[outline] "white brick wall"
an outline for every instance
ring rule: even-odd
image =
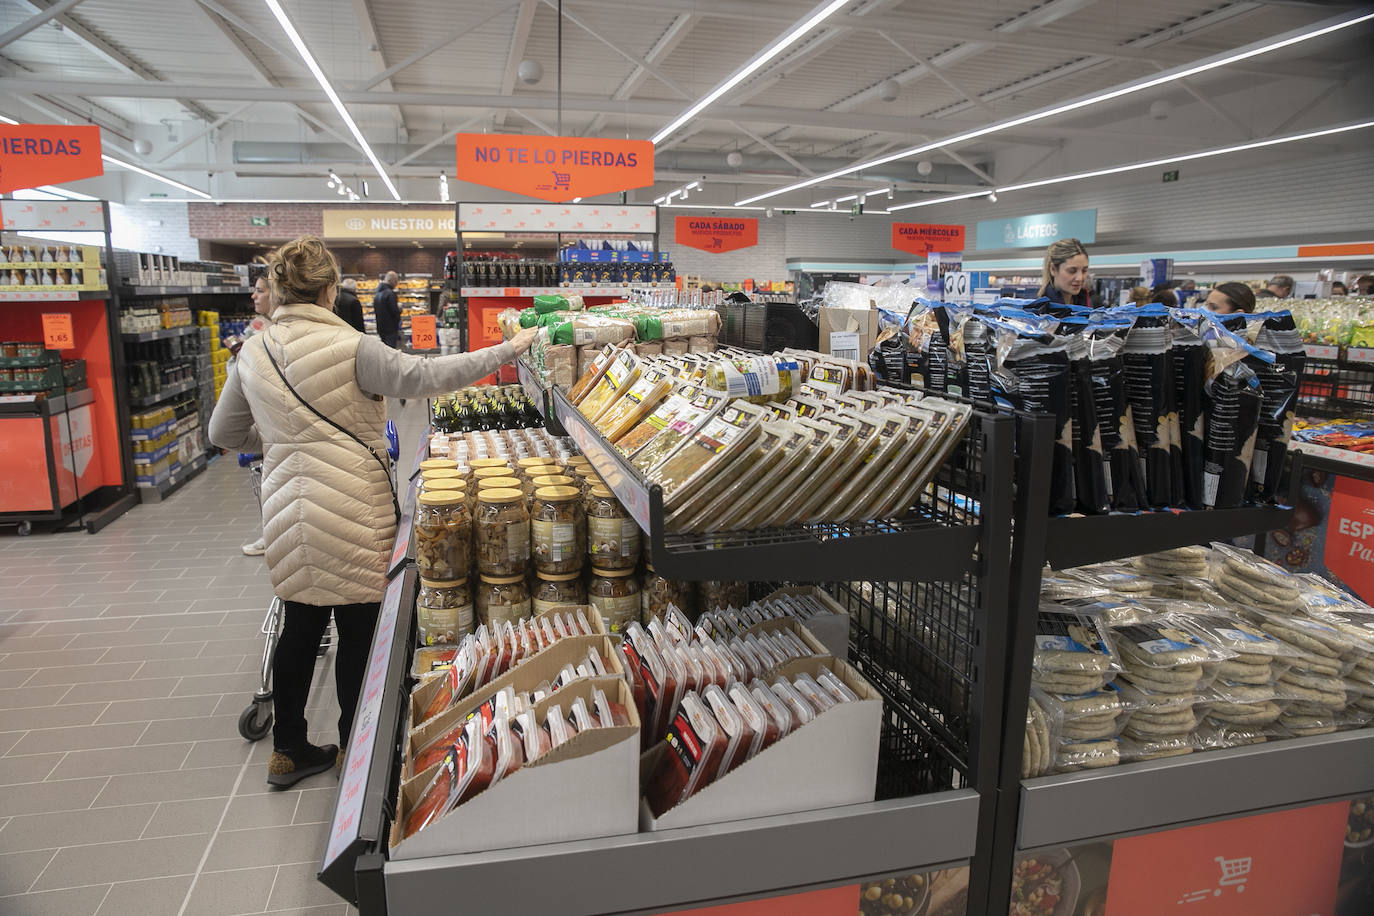
[[[133,203],[127,204],[111,203],[112,242],[115,248],[168,254],[191,260],[199,260],[199,243],[189,235],[188,205],[184,203]]]
[[[715,254],[675,244],[675,216],[713,212],[705,207],[700,211],[672,209],[661,213],[660,246],[671,253],[678,274],[699,276],[706,280],[737,281],[748,277],[761,281],[788,279],[787,259],[801,257],[810,259],[883,258],[899,256],[890,246],[891,220],[885,215],[858,216],[852,223],[845,215],[794,214],[769,217],[759,214],[759,243],[754,247],[721,254]],[[723,214],[753,217],[752,212],[718,211]]]

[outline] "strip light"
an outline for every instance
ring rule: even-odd
[[[1301,141],[1374,127],[1374,120],[1367,120],[1284,136],[1174,156],[1013,184],[970,193],[959,194],[891,206],[888,212],[893,212],[980,197],[995,199],[998,194],[1029,189],[1191,161],[1198,160]]]
[[[865,170],[1057,116],[1187,78],[1357,25],[1374,19],[1374,12],[1366,8],[1359,13],[1338,17],[1227,53],[1174,69],[1153,77],[1122,85],[1106,91],[957,134],[808,179],[738,201],[737,205],[746,205]]]
[[[689,107],[675,119],[651,138],[653,144],[658,145],[698,114],[775,58],[822,22],[847,4],[851,0],[828,0],[810,14],[715,88]],[[276,0],[267,0],[270,4]]]
[[[278,0],[264,0],[267,5],[307,66],[381,178],[395,200],[400,201],[401,195],[356,123],[345,107]]]
[[[109,164],[131,171],[189,193],[205,200],[213,199],[211,194],[202,191],[196,188],[113,156],[106,154],[102,154],[102,159]]]

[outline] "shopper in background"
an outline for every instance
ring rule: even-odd
[[[1152,289],[1150,297],[1150,303],[1163,305],[1169,308],[1173,308],[1178,306],[1178,298],[1174,291],[1166,284],[1162,284]]]
[[[1225,282],[1216,285],[1209,293],[1204,303],[1205,307],[1219,314],[1229,314],[1238,312],[1251,313],[1256,310],[1256,294],[1246,283],[1234,282]]]
[[[1338,281],[1333,281],[1331,285],[1331,294],[1334,296],[1345,296],[1349,294],[1348,286],[1344,282]]]
[[[1276,298],[1288,298],[1292,297],[1295,286],[1295,281],[1291,276],[1283,275],[1275,275],[1266,285],[1266,289],[1272,293]]]
[[[373,304],[377,333],[382,342],[393,349],[399,347],[399,338],[401,317],[395,289],[399,279],[396,271],[388,271],[374,293]]]
[[[356,294],[356,280],[349,278],[342,281],[334,306],[334,312],[349,325],[360,333],[365,333],[365,327],[361,303]]]
[[[1177,288],[1186,291],[1190,292],[1197,289],[1197,283],[1195,279],[1189,278],[1182,281]]]
[[[1356,279],[1356,290],[1358,295],[1365,296],[1374,295],[1374,275],[1362,275]]]
[[[1059,303],[1091,307],[1092,303],[1087,288],[1088,254],[1080,241],[1071,238],[1057,241],[1051,244],[1046,252],[1042,270],[1042,284],[1038,295]]]
[[[358,334],[333,312],[339,278],[336,260],[318,237],[301,237],[272,254],[267,280],[277,304],[272,327],[246,343],[209,421],[209,437],[218,447],[264,453],[262,490],[267,563],[275,591],[285,604],[283,629],[273,658],[274,750],[268,765],[268,783],[282,789],[334,765],[342,756],[339,746],[310,744],[305,714],[317,649],[332,610],[339,636],[334,672],[340,707],[338,729],[342,745],[350,733],[399,516],[387,460],[385,396],[427,397],[470,385],[529,348],[541,330],[523,329],[512,341],[474,353],[430,358],[409,356],[367,335]]]

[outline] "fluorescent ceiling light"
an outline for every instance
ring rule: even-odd
[[[96,201],[102,199],[94,196],[51,185],[44,185],[36,188],[34,190],[56,195],[65,199],[72,200]]]
[[[205,200],[213,199],[211,195],[196,188],[149,170],[137,165],[107,154],[102,154],[102,159],[109,164],[140,174],[157,181],[187,192]]]
[[[1193,76],[1373,20],[1374,12],[1367,10],[1325,20],[1319,23],[1167,71],[1156,76],[1124,84],[1109,90],[991,124],[811,178],[738,201],[740,205],[749,204],[893,162],[1071,112]]]
[[[264,0],[276,18],[301,57],[360,146],[395,200],[402,200],[399,192],[354,120],[345,107],[278,0]]]
[[[850,201],[857,200],[859,195],[857,194],[853,194],[835,198],[835,203],[842,203]]]
[[[1131,163],[991,188],[977,192],[945,196],[896,205],[889,208],[891,212],[980,197],[993,197],[1000,194],[1139,170],[1159,167],[1307,140],[1374,127],[1374,120],[1367,120],[1284,136],[1152,160]]]
[[[699,113],[760,69],[849,2],[851,0],[827,0],[720,84],[696,102],[651,138],[653,144],[658,145]],[[267,0],[270,4],[276,0]]]
[[[829,207],[831,202],[827,200],[815,202],[810,204],[810,208],[814,209],[824,207]],[[742,205],[741,203],[736,205]]]

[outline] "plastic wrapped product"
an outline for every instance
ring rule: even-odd
[[[1072,376],[1067,342],[1062,338],[1040,339],[1021,337],[1012,343],[1002,363],[1005,370],[1015,381],[1013,404],[1023,409],[1053,416],[1055,437],[1050,480],[1050,510],[1052,514],[1061,515],[1074,511],[1077,500],[1076,492],[1071,405]]]
[[[705,688],[701,695],[727,739],[726,748],[715,778],[719,779],[749,758],[756,734],[720,686],[713,683]]]
[[[709,710],[696,693],[689,693],[682,699],[681,708],[673,718],[666,736],[667,746],[646,783],[645,796],[653,816],[659,817],[707,785],[716,778],[728,747],[728,739]]]
[[[924,432],[928,433],[918,454],[904,467],[900,460],[893,466],[900,472],[904,472],[905,479],[899,476],[893,484],[891,495],[886,500],[880,497],[863,510],[858,517],[884,518],[905,515],[928,485],[931,479],[948,459],[964,438],[972,411],[970,406],[926,398],[916,406],[905,406],[896,408],[897,413],[904,413],[925,422]]]
[[[578,405],[579,412],[594,423],[638,381],[642,370],[641,361],[630,349],[626,348],[619,351],[593,389]]]
[[[1174,487],[1182,491],[1182,504],[1193,509],[1203,509],[1203,474],[1205,443],[1205,399],[1203,394],[1208,352],[1191,321],[1175,320],[1172,327],[1171,349],[1174,370],[1175,400],[1178,416],[1180,438],[1174,453]]]
[[[790,705],[779,696],[760,678],[755,678],[749,682],[749,692],[756,704],[769,718],[777,729],[777,739],[779,740],[801,725],[793,716]]]
[[[569,391],[569,401],[575,405],[579,404],[600,380],[614,359],[620,348],[618,344],[607,344],[598,351],[594,351],[585,368],[580,366],[579,378]],[[579,352],[584,352],[589,348],[579,348]]]
[[[1202,720],[1190,735],[1189,741],[1197,750],[1210,750],[1264,743],[1268,740],[1263,729],[1255,725],[1235,724],[1208,717]]]
[[[609,442],[621,438],[647,417],[671,389],[672,383],[666,372],[656,369],[646,369],[621,397],[605,410],[594,425]]]
[[[546,324],[550,342],[555,345],[571,345],[582,346],[632,342],[636,336],[633,323],[625,319],[609,317],[587,312],[562,321],[557,320],[559,314],[551,313],[555,319]]]
[[[594,693],[594,700],[593,704],[597,721],[601,727],[625,727],[631,724],[627,709],[622,705],[610,700],[602,689],[597,688]]]
[[[1209,508],[1228,508],[1240,506],[1245,499],[1263,395],[1258,377],[1248,363],[1237,361],[1210,377],[1205,387],[1208,405],[1203,483],[1203,502]],[[1218,363],[1215,357],[1209,369],[1217,367]]]
[[[1207,646],[1198,635],[1179,625],[1172,618],[1166,617],[1130,625],[1113,627],[1112,632],[1113,644],[1127,667],[1140,667],[1152,669],[1167,669],[1225,660],[1236,653]]]
[[[1118,739],[1101,739],[1086,741],[1062,740],[1053,751],[1052,771],[1058,773],[1071,772],[1084,769],[1097,768],[1117,765],[1121,762],[1120,747]]]
[[[726,530],[741,528],[740,520],[753,509],[767,509],[781,502],[774,495],[783,483],[797,484],[796,471],[815,455],[817,429],[809,422],[769,419],[763,425],[761,435],[752,447],[732,464],[731,470],[739,469],[732,482],[723,474],[716,477],[709,490],[704,490],[679,509],[676,515],[685,518],[682,528],[689,531]]]
[[[750,446],[761,431],[760,427],[766,411],[752,404],[737,401],[730,404],[682,443],[678,448],[650,470],[646,476],[649,482],[656,483],[663,489],[665,509],[671,509],[712,478]]]
[[[545,727],[549,734],[551,750],[561,746],[577,734],[576,728],[570,724],[563,712],[560,704],[553,704],[546,710]]]
[[[526,711],[514,716],[510,725],[512,736],[523,743],[524,751],[524,759],[526,763],[534,761],[551,749],[551,742],[548,733],[538,724],[532,711]]]
[[[1120,761],[1125,762],[1132,762],[1170,757],[1182,756],[1192,753],[1194,749],[1187,734],[1176,734],[1156,737],[1136,738],[1124,738],[1119,742]]]
[[[1052,606],[1042,606],[1037,619],[1034,661],[1035,679],[1048,693],[1083,694],[1101,688],[1111,674],[1120,669],[1100,621],[1093,617],[1058,610]]]
[[[1131,409],[1146,489],[1146,504],[1152,508],[1168,508],[1172,501],[1170,415],[1174,408],[1173,362],[1170,355],[1171,331],[1165,325],[1146,326],[1141,318],[1128,334],[1123,354],[1126,396]]]
[[[793,686],[819,713],[826,711],[838,704],[839,700],[829,691],[824,689],[809,674],[801,673],[794,679]]]
[[[876,425],[861,423],[857,418],[830,413],[817,422],[831,430],[826,456],[806,478],[799,478],[791,490],[783,493],[780,503],[765,518],[755,511],[746,522],[744,527],[751,528],[767,525],[783,526],[795,524],[807,518],[812,509],[838,490],[839,485],[863,459],[864,451],[860,441],[861,426],[865,429],[865,436],[876,432]]]
[[[495,766],[492,782],[497,781],[515,772],[526,763],[524,740],[514,734],[509,720],[503,718],[496,721],[488,732],[487,741],[495,747]]]
[[[729,401],[720,393],[701,389],[692,399],[689,405],[677,413],[673,420],[638,449],[630,452],[630,463],[643,474],[648,472],[686,443],[709,422],[716,418]]]
[[[1122,326],[1085,332],[1085,341],[1088,347],[1088,370],[1105,464],[1104,481],[1107,485],[1111,508],[1117,511],[1135,511],[1144,504],[1144,482],[1135,430],[1134,414],[1127,393],[1124,357],[1125,330]]]
[[[779,727],[750,693],[747,687],[741,682],[735,682],[728,687],[727,692],[730,701],[741,718],[751,738],[749,746],[742,751],[742,758],[739,762],[749,759],[776,742],[779,735]]]
[[[819,507],[811,516],[812,521],[845,520],[853,518],[872,497],[870,488],[892,465],[919,448],[924,426],[912,417],[889,410],[876,410],[869,413],[869,418],[877,424],[877,430],[870,442],[861,467],[851,478],[843,482],[837,493]]]
[[[404,833],[406,837],[412,836],[447,813],[463,782],[472,758],[482,753],[473,746],[484,745],[483,741],[479,740],[468,744],[450,746],[446,751],[440,767],[423,790],[419,800],[407,818]]]
[[[792,715],[795,726],[798,728],[813,721],[818,712],[815,707],[792,686],[789,682],[782,678],[777,678],[771,685],[773,691],[787,706]]]
[[[1263,324],[1256,338],[1256,346],[1275,354],[1274,363],[1261,362],[1256,368],[1263,391],[1263,398],[1255,448],[1252,460],[1250,497],[1254,500],[1273,501],[1283,498],[1280,492],[1285,457],[1292,432],[1299,382],[1305,370],[1306,353],[1291,314],[1287,312],[1276,312],[1262,317]]]
[[[1078,511],[1097,515],[1110,509],[1111,495],[1106,458],[1096,411],[1088,344],[1084,336],[1077,333],[1063,339],[1070,362],[1069,385],[1069,405],[1074,477]]]

